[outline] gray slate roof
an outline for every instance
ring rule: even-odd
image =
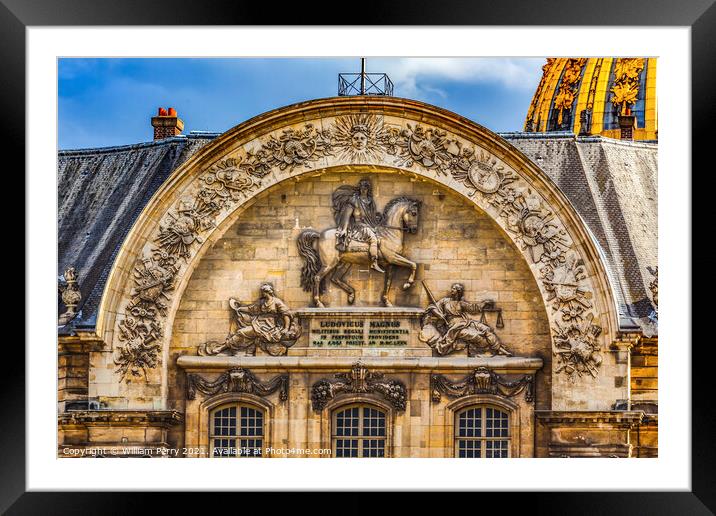
[[[543,169],[565,194],[579,213],[599,245],[609,274],[621,317],[620,324],[624,329],[634,326],[641,328],[647,336],[657,332],[656,324],[650,318],[654,310],[649,285],[654,278],[649,269],[657,266],[657,237],[658,233],[657,182],[658,146],[653,142],[631,142],[598,136],[576,137],[570,133],[509,133],[501,135]]]
[[[647,268],[657,266],[657,145],[653,143],[632,143],[600,137],[578,137],[565,133],[503,133],[502,136],[541,167],[564,192],[586,223],[602,250],[619,307],[623,328],[639,326],[649,335],[656,333],[656,327],[649,317],[653,310],[648,287],[652,277]],[[173,170],[214,138],[216,134],[189,135],[147,143],[118,147],[64,151],[58,152],[58,276],[70,265],[75,266],[82,295],[81,314],[59,333],[69,333],[76,327],[94,327],[98,308],[107,278],[119,248],[144,206]]]
[[[175,137],[148,143],[117,147],[63,151],[58,152],[58,276],[63,274],[67,266],[72,265],[76,268],[82,299],[79,309],[81,313],[71,324],[78,327],[94,327],[98,308],[106,281],[115,258],[122,243],[141,211],[172,171],[215,137],[210,135]]]

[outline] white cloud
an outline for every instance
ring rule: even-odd
[[[403,96],[414,96],[430,91],[435,92],[436,87],[430,84],[435,80],[474,84],[486,83],[499,84],[510,90],[535,90],[541,76],[541,67],[546,60],[539,58],[409,58],[393,59],[376,58],[368,60],[368,72],[386,72]]]

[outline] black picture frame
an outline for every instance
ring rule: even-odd
[[[119,1],[77,0],[0,0],[1,105],[4,121],[2,128],[4,146],[24,163],[25,135],[25,67],[26,55],[25,30],[30,26],[184,25],[323,25],[532,25],[683,26],[691,28],[692,109],[692,162],[707,162],[716,97],[712,68],[716,60],[716,8],[713,0],[602,0],[598,2],[578,2],[567,0],[551,0],[539,2],[478,0],[469,3],[447,0],[438,3],[419,0],[375,5],[338,17],[337,5],[322,2],[282,4],[280,8],[270,9],[263,3],[219,0],[210,4],[185,0]],[[699,348],[698,360],[692,360],[692,492],[514,493],[480,494],[481,500],[509,496],[509,511],[545,509],[552,514],[711,514],[716,510],[716,453],[711,443],[716,432],[714,412],[710,408],[710,362]],[[25,354],[20,347],[7,342],[4,355],[12,366],[3,369],[3,420],[0,441],[0,510],[13,514],[129,514],[147,509],[152,493],[25,492],[25,415]],[[400,500],[401,512],[421,509],[422,497]],[[156,495],[163,503],[180,504],[186,493],[164,493]],[[687,349],[691,344],[690,328],[685,328],[682,342],[669,344]],[[694,270],[708,267],[707,261],[692,261]],[[345,499],[349,505],[355,506],[356,494]],[[47,354],[53,353],[53,343],[46,343]],[[30,185],[25,185],[27,195],[31,195]],[[688,179],[688,172],[677,172]],[[272,496],[272,504],[281,500]]]

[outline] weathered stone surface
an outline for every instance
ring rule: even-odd
[[[62,267],[72,260],[84,280],[82,315],[76,325],[92,328],[102,287],[118,248],[122,245],[101,315],[104,346],[79,350],[78,358],[62,358],[60,390],[91,399],[113,411],[130,410],[139,415],[110,421],[92,416],[61,419],[61,442],[79,445],[153,442],[159,447],[207,447],[210,411],[224,403],[246,402],[265,411],[267,438],[272,446],[330,447],[334,410],[351,403],[369,403],[387,412],[389,457],[454,456],[456,415],[470,404],[497,407],[510,413],[511,456],[634,456],[630,431],[642,424],[643,413],[614,408],[634,389],[655,393],[650,356],[634,356],[631,386],[628,382],[628,342],[619,342],[611,289],[588,236],[593,233],[608,259],[611,284],[619,286],[622,321],[643,322],[637,299],[643,270],[656,255],[656,243],[643,234],[655,219],[656,151],[648,145],[625,150],[602,139],[572,140],[510,137],[546,171],[576,207],[581,220],[554,185],[501,139],[459,118],[406,100],[405,112],[395,110],[395,101],[366,100],[388,127],[400,131],[379,133],[383,161],[353,147],[355,163],[340,157],[348,147],[330,143],[324,130],[338,119],[327,117],[314,127],[288,116],[268,122],[266,131],[219,141],[211,162],[198,160],[167,185],[168,172],[209,139],[179,140],[115,150],[67,152],[61,155],[61,209],[62,227],[72,235],[60,254]],[[414,234],[404,234],[404,255],[418,263],[416,274],[439,299],[456,283],[464,284],[467,301],[491,298],[502,311],[503,324],[498,325],[494,313],[482,313],[513,357],[432,356],[432,349],[414,336],[432,296],[418,284],[401,291],[408,271],[398,270],[389,299],[406,314],[380,310],[383,276],[357,265],[344,278],[360,293],[349,311],[345,293],[332,284],[323,298],[328,307],[322,316],[311,308],[314,300],[301,286],[302,257],[295,246],[298,235],[309,226],[320,231],[335,226],[329,197],[341,185],[353,185],[365,175],[371,178],[378,207],[403,194],[420,201],[420,222]],[[212,339],[223,340],[231,330],[228,298],[249,302],[263,283],[270,282],[283,302],[301,319],[303,333],[284,357],[195,357],[197,346]],[[349,345],[315,346],[321,320],[398,321],[396,328],[408,330],[404,346]],[[397,405],[369,390],[343,390],[319,410],[311,410],[311,391],[318,381],[351,370],[357,360],[405,387]],[[477,387],[457,400],[436,397],[429,382],[434,372],[457,384],[481,366],[501,375],[534,375],[534,393],[511,397]],[[210,384],[232,367],[253,368],[260,383],[285,375],[288,404],[276,393],[259,396],[246,390],[217,393],[204,399],[187,398],[187,372],[204,374]],[[446,148],[472,146],[472,137],[481,143],[469,166],[460,173]],[[175,411],[186,419],[176,425],[145,423],[156,410]],[[490,182],[515,174],[521,193],[504,190],[491,198]],[[638,447],[640,456],[655,453],[655,418]],[[99,227],[97,246],[82,246],[78,228]],[[627,170],[638,161],[653,167],[652,183]],[[164,193],[152,202],[127,239],[128,228],[156,190]],[[639,191],[647,199],[641,208],[626,198],[628,191]],[[141,366],[126,370],[120,384],[116,367],[133,360]],[[117,353],[149,350],[143,361]],[[234,200],[219,211],[204,202],[221,202],[229,196]],[[93,172],[95,180],[84,179],[82,166]],[[574,260],[563,260],[566,248]]]

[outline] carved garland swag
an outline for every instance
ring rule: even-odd
[[[499,395],[505,397],[512,397],[524,391],[526,402],[534,402],[534,375],[525,375],[513,381],[508,380],[487,367],[481,367],[476,369],[461,380],[454,382],[442,374],[432,374],[431,379],[431,398],[433,402],[440,402],[443,393],[450,398],[458,398],[471,395],[484,394]]]
[[[245,393],[263,397],[278,391],[280,401],[288,400],[289,378],[288,374],[278,375],[265,382],[261,382],[250,370],[239,367],[231,369],[223,373],[213,381],[208,380],[197,374],[187,373],[187,399],[194,401],[197,391],[207,396],[212,396],[223,393]]]

